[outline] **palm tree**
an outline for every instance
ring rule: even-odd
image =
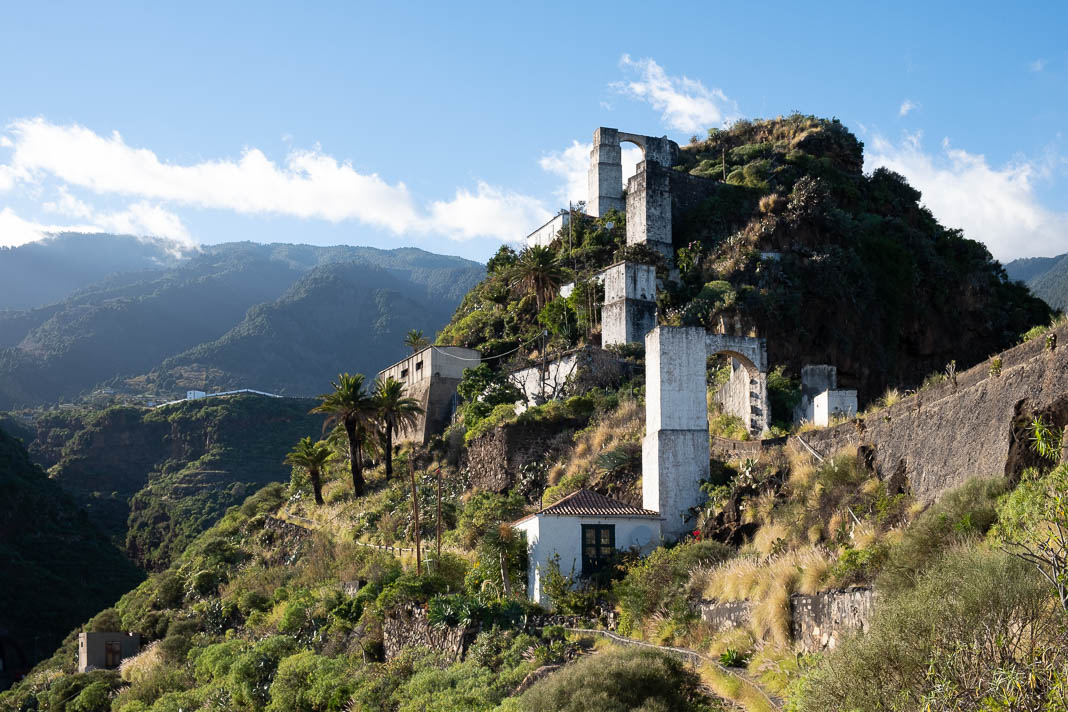
[[[413,329],[407,332],[404,341],[405,346],[411,348],[412,352],[415,353],[429,346],[429,342],[425,337],[422,331],[417,329]]]
[[[377,408],[376,419],[379,425],[384,430],[385,468],[387,481],[392,475],[393,434],[405,427],[412,427],[424,410],[415,399],[404,395],[405,384],[389,376],[385,381],[377,381],[373,396]]]
[[[363,374],[350,375],[342,372],[333,384],[335,391],[318,397],[323,401],[319,405],[312,409],[311,413],[324,413],[328,416],[324,424],[324,431],[335,424],[342,424],[348,440],[351,471],[355,496],[360,496],[364,493],[365,483],[363,476],[363,449],[376,411],[374,400],[364,387],[365,379]]]
[[[334,454],[326,443],[321,441],[313,442],[310,436],[302,438],[286,456],[284,463],[307,469],[312,486],[316,504],[322,506],[324,502],[322,495],[322,486],[320,474],[323,466],[334,458]]]
[[[512,287],[524,292],[534,294],[539,312],[554,296],[560,286],[567,277],[567,271],[550,248],[536,245],[521,251],[513,268]]]

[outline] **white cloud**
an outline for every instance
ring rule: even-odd
[[[662,119],[669,128],[688,133],[699,133],[740,116],[737,103],[729,98],[718,88],[710,89],[701,82],[684,76],[669,76],[657,62],[649,58],[634,60],[626,54],[621,57],[620,65],[626,71],[638,75],[634,79],[612,83],[612,87],[622,93],[647,102],[662,113]]]
[[[176,250],[181,251],[195,249],[196,244],[189,232],[178,216],[160,206],[142,201],[131,205],[124,211],[97,214],[93,222],[100,227],[102,231],[134,235],[142,237],[148,236],[165,238],[176,243]]]
[[[549,152],[538,161],[542,169],[563,179],[563,184],[556,194],[562,205],[568,201],[575,202],[588,200],[588,174],[592,143],[582,143],[574,139],[571,146],[561,151]],[[624,184],[628,178],[636,173],[636,166],[643,158],[642,149],[625,143],[621,157]]]
[[[507,241],[519,240],[551,217],[551,213],[536,199],[479,182],[476,194],[460,188],[452,201],[435,201],[430,207],[430,217],[436,229],[455,239],[465,240],[477,237],[493,237]]]
[[[93,225],[46,225],[22,219],[9,207],[5,207],[0,213],[0,246],[12,247],[40,240],[52,233],[65,232],[96,232],[100,230]]]
[[[72,195],[66,187],[59,188],[59,200],[46,202],[42,204],[42,208],[48,211],[72,217],[85,219],[91,217],[94,211],[89,205]]]
[[[316,150],[290,152],[283,167],[272,162],[257,148],[246,149],[238,160],[216,160],[184,166],[161,161],[153,151],[128,146],[117,132],[106,138],[78,125],[60,126],[38,119],[16,121],[9,127],[15,138],[11,169],[32,178],[49,174],[68,184],[85,188],[100,194],[118,194],[252,214],[272,214],[337,221],[354,219],[399,233],[419,228],[420,218],[405,184],[390,185],[376,174],[359,174],[350,163],[342,163]]]
[[[919,105],[906,98],[902,103],[899,110],[899,116],[905,116],[912,111],[919,108]]]
[[[1033,61],[1029,63],[1028,67],[1031,72],[1042,72],[1048,64],[1048,60],[1040,58]]]
[[[91,221],[99,228],[137,234],[153,234],[186,243],[192,237],[177,215],[163,205],[173,204],[227,210],[243,214],[280,215],[337,222],[351,219],[400,234],[440,233],[461,240],[479,236],[519,239],[551,214],[537,199],[479,182],[475,192],[460,188],[453,199],[419,207],[403,182],[391,184],[376,174],[358,172],[351,163],[339,161],[319,150],[291,150],[281,165],[270,160],[260,149],[246,148],[238,159],[205,161],[186,165],[165,162],[151,150],[129,146],[117,131],[107,138],[79,125],[58,125],[39,118],[15,121],[7,128],[14,140],[8,142],[13,151],[9,165],[0,165],[0,191],[20,182],[37,187],[54,178],[60,183],[60,199],[43,205],[49,211]],[[101,213],[69,193],[69,186],[106,196],[127,196],[141,199],[122,212]]]
[[[9,137],[5,136],[0,136],[0,147],[9,148],[13,147],[13,143]]]
[[[1068,251],[1068,214],[1054,212],[1041,205],[1035,193],[1035,182],[1045,171],[1041,162],[1019,161],[999,168],[990,166],[985,156],[952,147],[947,139],[942,142],[940,151],[931,154],[924,150],[921,133],[915,133],[896,144],[876,135],[866,161],[868,171],[881,166],[902,174],[923,194],[923,202],[941,223],[948,227],[963,228],[966,237],[984,242],[996,258],[1005,262],[1020,257],[1056,255]]]

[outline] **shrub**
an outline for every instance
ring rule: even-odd
[[[621,612],[620,627],[626,635],[638,624],[656,611],[664,611],[677,620],[685,619],[691,614],[683,585],[696,567],[713,565],[729,558],[732,552],[729,546],[711,540],[682,543],[672,548],[660,547],[647,557],[636,561],[628,567],[624,578],[613,586],[613,591],[618,601]]]
[[[922,576],[913,590],[882,600],[867,635],[847,639],[799,682],[793,701],[797,712],[833,710],[891,710],[920,709],[925,698],[939,689],[952,690],[959,703],[939,709],[1002,709],[981,707],[982,687],[1007,672],[1018,672],[1051,644],[1062,644],[1062,619],[1049,604],[1049,594],[1032,568],[1004,553],[980,548],[968,550],[952,549]],[[969,698],[978,691],[979,699]]]
[[[876,581],[876,588],[888,594],[901,592],[914,586],[919,576],[941,557],[944,551],[956,545],[984,536],[997,519],[997,500],[1009,487],[1003,477],[974,478],[957,488],[945,494],[929,509],[914,520],[897,543],[890,548],[886,561]]]
[[[356,686],[355,671],[359,666],[347,657],[328,658],[309,651],[303,651],[285,658],[279,663],[269,690],[270,703],[266,707],[267,712],[335,712],[344,709]]]
[[[580,660],[534,685],[519,699],[519,708],[527,712],[615,712],[706,709],[709,700],[700,692],[700,679],[679,660],[653,650],[630,648],[609,650]]]

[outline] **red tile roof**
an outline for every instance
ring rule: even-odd
[[[658,512],[628,505],[587,489],[582,489],[565,497],[536,514],[560,516],[619,516],[660,517]]]

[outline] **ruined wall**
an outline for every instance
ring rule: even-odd
[[[873,589],[859,587],[849,589],[823,592],[813,595],[793,594],[790,599],[791,635],[796,646],[807,652],[816,652],[835,649],[843,634],[859,631],[867,631],[873,615],[875,597]],[[702,601],[697,604],[701,620],[718,632],[748,625],[751,619],[751,604],[746,601],[724,602]]]
[[[922,500],[931,500],[977,475],[1017,475],[1013,454],[1026,449],[1014,427],[1014,420],[1051,408],[1062,409],[1068,405],[1068,327],[1062,326],[1053,333],[1059,346],[1051,350],[1041,336],[1000,354],[1000,376],[991,372],[992,358],[948,381],[924,389],[890,407],[875,412],[859,421],[850,421],[837,427],[803,434],[804,441],[826,457],[844,446],[864,444],[873,448],[873,464],[878,475],[896,488],[900,485]]]
[[[677,230],[684,225],[686,216],[700,205],[707,198],[714,194],[721,184],[718,180],[710,178],[692,175],[672,170],[669,174],[673,218],[673,228]]]
[[[551,422],[502,425],[473,440],[465,450],[465,458],[471,485],[479,489],[501,493],[518,486],[524,489],[522,467],[537,462],[548,464],[571,443],[572,431],[577,422]],[[529,498],[541,494],[531,482],[531,490],[521,492]]]
[[[656,326],[657,314],[656,298],[657,290],[655,268],[649,265],[621,262],[610,266],[601,272],[604,284],[604,302],[602,312],[602,346],[629,343],[644,343],[644,336]]]
[[[834,649],[844,633],[864,632],[868,630],[874,610],[874,591],[869,588],[854,588],[841,591],[826,592],[814,595],[795,595],[791,597],[791,634],[795,643],[808,653]]]
[[[514,371],[507,376],[524,394],[526,402],[517,407],[521,411],[547,401],[584,393],[593,388],[613,386],[621,382],[634,368],[631,364],[600,348],[588,346],[566,352],[545,363]]]
[[[740,418],[748,427],[750,418],[750,376],[744,366],[736,360],[731,359],[732,372],[727,382],[717,390],[713,397],[715,402],[719,405],[723,413]]]
[[[387,661],[399,656],[405,648],[421,646],[442,652],[449,662],[458,662],[462,660],[468,647],[478,633],[478,627],[433,626],[427,620],[425,609],[415,606],[401,606],[388,613],[383,622],[383,637],[385,657]]]
[[[628,180],[626,194],[626,245],[645,244],[661,253],[669,265],[674,264],[674,253],[672,231],[672,197],[670,185],[670,175],[672,171],[649,161],[638,163],[638,172]]]

